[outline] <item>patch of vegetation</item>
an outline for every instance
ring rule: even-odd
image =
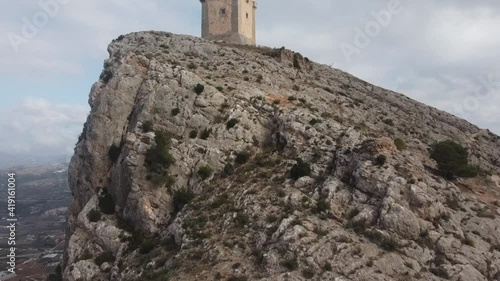
[[[282,102],[278,99],[275,99],[272,104],[277,105],[278,105]]]
[[[152,180],[154,184],[161,185],[165,184],[170,185],[173,183],[173,179],[169,176],[168,171],[169,168],[175,161],[174,157],[169,153],[171,141],[169,136],[165,132],[159,131],[155,131],[155,138],[156,146],[149,149],[146,155],[146,159],[145,164],[148,171],[148,179]]]
[[[387,119],[389,118],[385,119],[384,118],[383,122],[388,125],[390,126],[394,126],[394,121],[391,119]]]
[[[312,126],[314,126],[314,125],[322,122],[321,120],[314,118],[310,120],[309,124]]]
[[[302,276],[307,279],[309,279],[313,278],[315,274],[313,270],[311,268],[307,268],[303,270],[302,271]]]
[[[405,149],[406,149],[406,144],[404,140],[400,138],[396,138],[395,140],[394,138],[394,143],[396,147],[399,151],[401,151]]]
[[[382,166],[386,163],[387,159],[387,156],[386,156],[382,154],[379,155],[375,158],[374,163],[375,165]]]
[[[293,57],[293,67],[300,70],[301,68],[299,61],[302,57],[299,53],[295,53]]]
[[[292,90],[296,91],[300,91],[300,87],[297,85],[293,85],[292,88]]]
[[[281,265],[290,271],[293,271],[297,269],[298,267],[298,263],[296,258],[291,258],[282,262]]]
[[[288,99],[288,101],[294,101],[298,99],[294,96],[290,96],[286,99]]]
[[[201,134],[200,137],[200,139],[205,140],[207,140],[212,132],[212,129],[205,128]]]
[[[331,206],[329,201],[323,198],[322,198],[318,200],[314,210],[317,213],[327,212],[330,210]]]
[[[101,219],[101,215],[100,211],[94,208],[88,212],[87,217],[90,222],[97,222]]]
[[[122,146],[120,145],[116,145],[114,142],[110,147],[108,151],[108,155],[110,159],[111,159],[113,163],[117,163],[116,162],[118,159],[122,149]]]
[[[198,131],[197,130],[193,130],[189,133],[189,137],[192,139],[196,138],[198,134]]]
[[[98,256],[96,257],[95,262],[98,266],[100,266],[106,262],[111,264],[115,261],[115,257],[113,253],[110,251],[105,251]]]
[[[153,122],[150,120],[146,120],[148,121],[143,122],[142,127],[143,132],[148,133],[148,132],[152,132],[153,130],[153,126],[154,128]]]
[[[205,180],[207,179],[212,175],[214,171],[212,167],[208,165],[203,165],[205,166],[200,167],[198,171],[198,175],[203,179],[201,180]]]
[[[194,193],[191,191],[187,189],[181,189],[174,192],[173,200],[174,212],[175,213],[177,213],[182,210],[183,207],[191,202],[194,198]]]
[[[430,157],[436,161],[438,165],[438,168],[443,175],[449,179],[452,179],[456,177],[470,178],[475,177],[479,174],[479,168],[476,166],[470,165],[468,161],[468,149],[455,142],[450,140],[439,142],[432,145],[429,150],[430,154]]]
[[[297,158],[296,160],[297,162],[298,163],[294,164],[290,172],[290,175],[292,179],[296,180],[302,177],[311,175],[311,168],[309,163],[304,162],[301,158]]]
[[[229,120],[226,125],[226,129],[228,129],[228,130],[236,126],[239,122],[239,120],[235,118],[233,118]]]
[[[204,85],[198,83],[194,88],[194,92],[199,95],[199,94],[203,93],[205,88]]]
[[[224,166],[224,170],[223,171],[225,176],[229,176],[234,174],[235,170],[234,166],[230,163],[228,163]]]
[[[242,212],[238,212],[236,215],[235,220],[235,222],[238,226],[243,227],[249,224],[250,220],[249,216],[246,214]]]
[[[114,200],[111,195],[108,191],[107,188],[103,188],[99,197],[99,203],[98,201],[99,208],[102,213],[110,215],[115,213],[115,204]]]
[[[224,88],[221,86],[217,86],[216,89],[221,92],[222,92]]]
[[[251,154],[249,151],[245,150],[237,152],[236,153],[235,163],[242,165],[248,162],[251,156]]]
[[[139,248],[139,253],[142,254],[147,254],[151,252],[157,245],[156,241],[155,241],[152,239],[144,239]]]
[[[193,62],[191,62],[187,65],[188,69],[192,69],[191,70],[197,69],[197,65]]]
[[[172,110],[171,112],[172,116],[177,116],[180,112],[180,108],[177,107],[173,109]]]

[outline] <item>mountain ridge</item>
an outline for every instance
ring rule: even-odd
[[[403,95],[374,86],[342,71],[318,64],[290,50],[234,45],[164,32],[138,32],[116,38],[108,47],[110,57],[89,96],[91,111],[69,167],[70,185],[75,197],[68,218],[67,246],[63,267],[64,280],[455,280],[498,280],[500,276],[500,208],[500,162],[499,137],[464,120],[414,101]],[[468,148],[470,162],[485,171],[480,177],[450,181],[438,175],[427,150],[433,142],[451,139]],[[394,139],[402,139],[405,149],[396,147]]]

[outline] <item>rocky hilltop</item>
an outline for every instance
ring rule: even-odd
[[[110,56],[98,81],[93,85],[89,100],[91,111],[69,167],[70,183],[74,198],[68,219],[67,247],[63,267],[63,280],[228,280],[332,280],[336,281],[391,280],[446,280],[467,281],[500,280],[500,138],[461,119],[412,100],[405,96],[370,84],[339,70],[316,63],[291,50],[241,46],[160,32],[138,32],[119,37],[108,46]],[[478,176],[468,179],[443,176],[429,152],[430,144],[450,139],[468,149],[468,161],[480,171]]]

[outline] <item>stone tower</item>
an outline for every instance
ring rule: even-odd
[[[199,0],[202,4],[202,37],[212,40],[223,40],[227,42],[251,45],[256,45],[255,16],[257,6],[255,0]]]

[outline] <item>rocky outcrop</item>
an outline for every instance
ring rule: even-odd
[[[118,37],[108,48],[110,56],[98,81],[93,85],[89,99],[91,111],[69,167],[70,185],[75,198],[69,210],[67,241],[64,263],[64,280],[334,280],[500,280],[500,162],[500,138],[463,120],[411,100],[404,96],[369,84],[339,70],[315,63],[292,51],[215,43],[192,37],[159,32],[140,32]],[[426,150],[432,142],[450,138],[469,148],[472,163],[479,165],[484,173],[475,179],[449,181],[435,173],[435,164]],[[407,148],[395,147],[394,138],[404,139]]]

